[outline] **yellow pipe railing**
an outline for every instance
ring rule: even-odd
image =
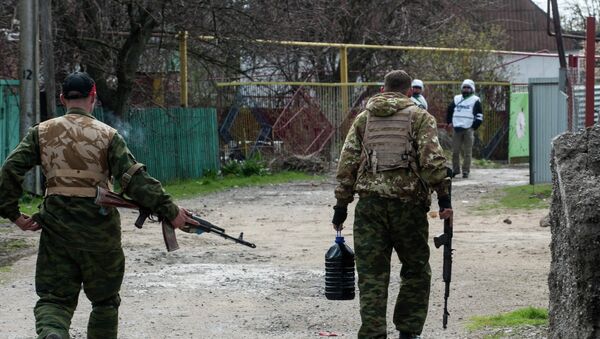
[[[201,35],[193,37],[201,40],[208,41],[221,39],[245,41],[263,44],[271,44],[287,46],[316,47],[328,47],[339,48],[340,52],[340,83],[289,82],[238,82],[216,83],[220,87],[231,86],[254,85],[280,85],[303,86],[318,86],[341,87],[342,112],[347,111],[349,106],[348,93],[348,86],[373,86],[382,85],[382,83],[376,82],[354,83],[348,82],[348,49],[352,48],[359,49],[379,49],[413,51],[448,52],[461,53],[485,53],[515,55],[528,55],[556,57],[556,54],[548,53],[535,53],[480,49],[414,46],[371,45],[365,44],[334,43],[294,41],[259,39],[248,40]],[[180,89],[180,101],[182,107],[188,107],[188,73],[187,50],[188,31],[177,33],[180,43],[180,76],[181,80]],[[429,85],[441,84],[460,84],[460,81],[425,81]],[[480,85],[492,85],[509,86],[510,84],[506,82],[479,82]]]
[[[340,82],[343,84],[348,84],[348,64],[347,47],[340,47]],[[349,104],[348,91],[348,85],[342,85],[341,88],[341,100],[342,112],[347,112]]]
[[[195,38],[206,41],[222,39],[244,41],[255,43],[270,44],[292,46],[315,47],[328,47],[353,49],[381,49],[394,50],[417,51],[445,52],[468,53],[481,53],[502,54],[511,55],[534,56],[556,57],[559,55],[552,53],[545,53],[523,52],[502,50],[486,49],[457,48],[445,47],[413,46],[377,45],[342,43],[312,42],[259,39],[246,40],[241,39],[201,35],[199,36],[195,36]]]
[[[180,101],[181,107],[188,107],[188,72],[187,51],[187,47],[188,31],[178,33],[180,45],[179,53],[180,59]]]
[[[333,87],[347,86],[351,87],[370,86],[383,86],[383,82],[364,82],[342,83],[300,82],[284,82],[271,81],[243,82],[237,81],[235,82],[217,82],[215,86],[220,87],[258,85],[266,86],[275,85],[302,86]],[[462,81],[445,81],[439,80],[431,81],[423,80],[426,85],[458,85],[462,84]],[[481,85],[488,86],[508,86],[512,85],[508,82],[481,81],[476,83],[479,87]]]

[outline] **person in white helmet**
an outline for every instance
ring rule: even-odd
[[[427,102],[425,98],[422,94],[424,87],[423,81],[418,79],[414,79],[411,84],[412,90],[412,95],[410,98],[415,104],[416,105],[421,108],[427,110],[428,106]]]
[[[452,163],[454,176],[461,174],[460,157],[461,152],[463,153],[462,174],[462,178],[468,178],[470,170],[472,154],[472,148],[474,140],[474,131],[478,129],[483,122],[483,112],[480,98],[475,94],[475,84],[473,80],[469,79],[465,79],[461,86],[461,94],[455,96],[448,108],[447,113],[447,121],[449,129],[453,129],[453,156]]]

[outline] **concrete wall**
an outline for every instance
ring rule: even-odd
[[[550,325],[549,338],[600,339],[600,125],[596,127],[576,133],[566,133],[554,139],[551,163],[553,178],[553,195],[550,215],[551,221],[552,240],[551,244],[552,260],[549,281],[550,301],[549,305]]]

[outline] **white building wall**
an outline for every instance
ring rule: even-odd
[[[560,65],[558,57],[546,56],[533,56],[511,55],[502,55],[501,58],[503,64],[505,64],[509,73],[509,81],[512,83],[528,83],[530,78],[558,78]],[[571,54],[578,55],[579,51],[566,52],[567,55]]]

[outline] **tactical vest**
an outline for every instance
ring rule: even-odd
[[[416,106],[410,106],[390,116],[380,117],[368,113],[363,144],[366,152],[365,160],[366,164],[365,168],[374,174],[378,172],[386,171],[414,166],[416,158],[416,153],[412,145],[411,126],[412,116],[416,109]]]
[[[452,121],[453,126],[456,128],[463,128],[467,129],[472,127],[475,117],[473,113],[474,108],[475,104],[481,99],[474,94],[464,99],[462,95],[456,95],[454,99],[455,106]]]
[[[46,195],[58,195],[76,197],[95,197],[97,186],[108,188],[110,172],[108,162],[108,149],[116,130],[90,116],[79,114],[66,114],[65,116],[45,121],[39,125],[39,141],[42,171],[46,177]]]

